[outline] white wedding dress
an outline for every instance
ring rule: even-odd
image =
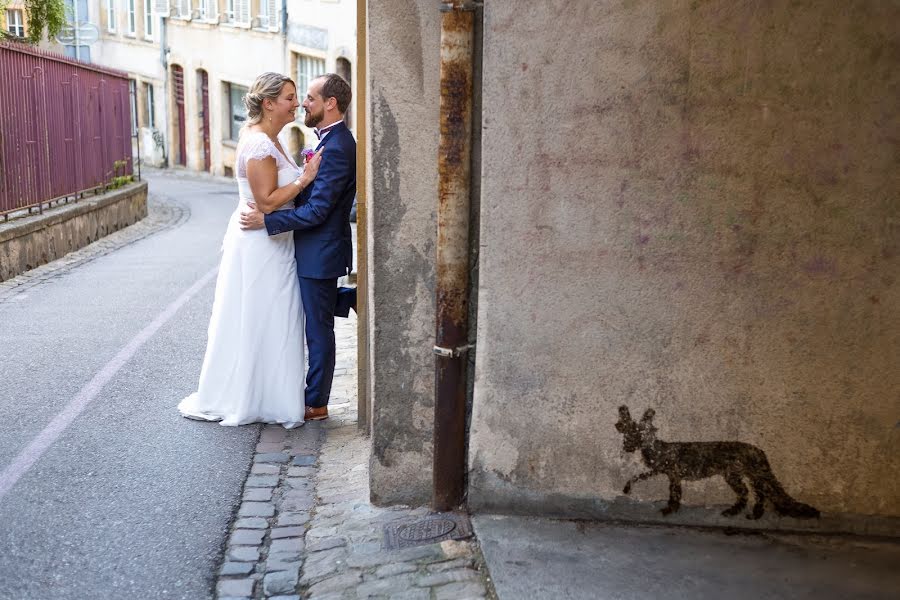
[[[186,417],[219,422],[223,425],[234,426],[257,422],[282,424],[287,429],[303,424],[304,414],[305,357],[304,352],[304,316],[297,276],[292,231],[270,237],[265,229],[246,231],[239,228],[239,214],[253,198],[246,175],[247,160],[272,156],[276,160],[279,188],[295,180],[302,173],[295,163],[280,152],[264,132],[245,132],[237,147],[236,167],[239,202],[228,224],[222,247],[223,253],[218,274],[205,354],[197,391],[180,402],[177,409]],[[293,203],[288,203],[281,210],[293,208]]]

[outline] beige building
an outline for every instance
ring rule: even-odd
[[[184,168],[228,176],[232,175],[237,137],[244,120],[241,98],[258,73],[269,70],[290,74],[304,91],[308,79],[330,70],[350,75],[355,58],[355,3],[351,0],[292,0],[286,3],[270,0],[91,0],[85,20],[97,25],[101,32],[99,41],[90,45],[90,61],[128,72],[132,79],[132,102],[136,152],[139,137],[142,159],[146,164]],[[286,128],[283,138],[294,153],[316,142],[312,132],[299,122]]]
[[[0,29],[11,36],[22,38],[27,34],[27,17],[24,0],[10,0],[0,12]]]

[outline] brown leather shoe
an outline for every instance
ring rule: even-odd
[[[324,420],[328,418],[328,411],[327,406],[319,408],[311,407],[306,405],[304,420],[307,421],[313,421]]]

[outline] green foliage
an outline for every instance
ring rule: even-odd
[[[37,44],[42,40],[45,31],[50,38],[58,34],[66,22],[66,6],[64,0],[25,0],[26,28],[27,34],[25,41],[31,44]],[[5,30],[0,33],[0,39],[17,39]],[[0,0],[0,10],[5,10],[10,0]]]
[[[113,162],[113,175],[114,175],[107,185],[107,189],[116,189],[133,182],[134,178],[133,175],[127,175],[123,173],[127,167],[128,163],[126,160],[121,160]],[[123,174],[119,175],[120,169]]]

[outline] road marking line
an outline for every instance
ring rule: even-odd
[[[142,330],[105,365],[51,421],[15,458],[0,474],[0,501],[16,483],[34,464],[96,397],[103,388],[149,339],[167,322],[176,314],[178,310],[204,287],[218,273],[218,266],[208,272],[170,304],[149,324]]]

